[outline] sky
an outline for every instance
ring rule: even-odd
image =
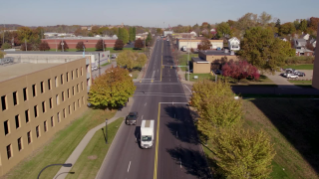
[[[25,26],[48,26],[61,24],[68,25],[118,25],[123,23],[125,25],[138,25],[148,27],[156,27],[160,28],[179,25],[194,25],[197,23],[207,22],[211,24],[219,23],[229,19],[236,20],[249,12],[260,15],[264,11],[269,14],[274,18],[279,18],[282,23],[292,21],[296,19],[306,19],[312,17],[319,17],[319,0],[155,0],[141,0],[137,1],[127,0],[28,0],[6,0],[1,0],[0,11],[0,24],[17,24]]]

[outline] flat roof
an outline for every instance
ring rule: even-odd
[[[234,56],[236,55],[232,55],[229,53],[225,53],[224,51],[220,50],[219,51],[215,50],[211,50],[207,51],[202,51],[200,52],[206,55],[212,55],[227,56]]]
[[[47,54],[54,55],[83,55],[83,52],[61,52],[45,51],[8,51],[4,52],[8,55],[11,54],[30,54],[45,55],[49,55]],[[95,51],[97,52],[85,52],[85,55],[92,54],[94,54],[103,53],[103,51]],[[104,52],[111,52],[109,51],[105,51]]]
[[[5,65],[0,65],[0,82],[10,79],[25,75],[38,71],[49,68],[55,66],[59,65],[62,63],[58,63],[54,64],[55,63],[43,64],[25,63],[19,63],[15,64]]]

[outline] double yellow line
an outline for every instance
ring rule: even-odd
[[[159,103],[158,106],[158,113],[157,126],[156,137],[155,152],[154,168],[154,170],[153,179],[157,179],[157,175],[158,159],[158,152],[159,142],[159,138],[160,122],[160,111],[161,103]]]

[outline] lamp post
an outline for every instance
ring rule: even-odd
[[[107,139],[108,136],[107,133],[107,124],[108,122],[107,123],[108,120],[106,118],[106,124],[105,129],[106,127],[105,132],[106,130],[106,145],[108,140]]]
[[[64,45],[63,38],[61,44],[62,48],[62,52],[64,52]]]
[[[41,173],[47,168],[53,166],[62,165],[64,167],[72,167],[72,164],[70,163],[66,163],[64,164],[52,164],[47,166],[42,169],[38,175],[37,179],[39,179]]]

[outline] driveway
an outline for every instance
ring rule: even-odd
[[[279,86],[281,85],[288,86],[294,86],[294,84],[289,82],[290,81],[286,80],[288,79],[280,75],[282,73],[280,72],[276,72],[273,74],[269,74],[271,73],[263,74],[266,76],[276,84]]]

